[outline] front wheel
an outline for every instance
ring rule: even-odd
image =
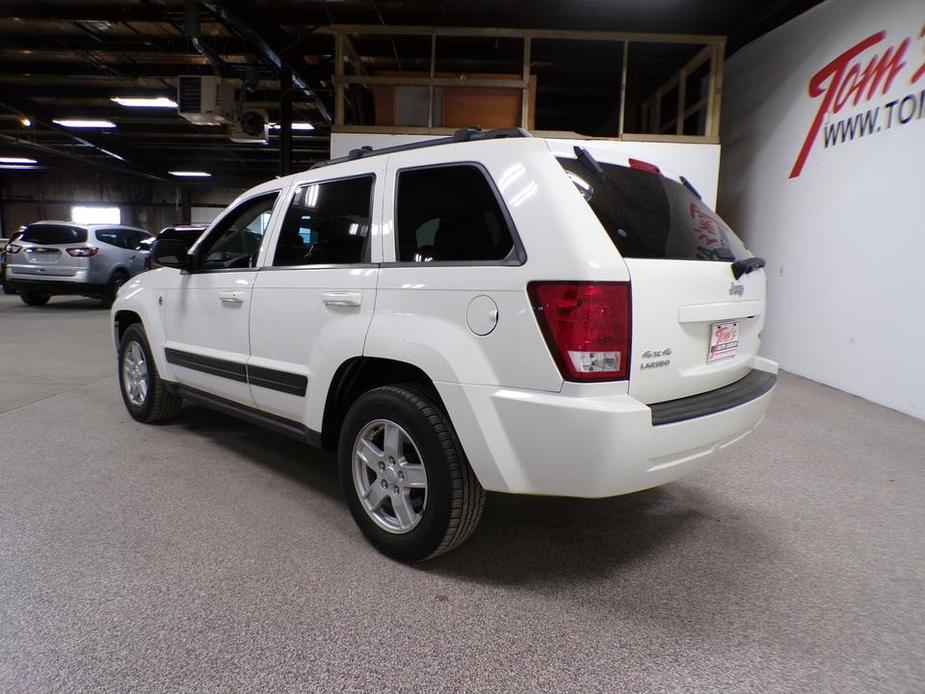
[[[121,340],[118,358],[120,389],[124,403],[130,415],[138,421],[149,423],[170,419],[178,413],[182,402],[181,398],[171,390],[166,382],[160,379],[147,341],[145,332],[140,324],[133,324],[127,328]]]
[[[346,416],[339,440],[338,457],[341,486],[354,519],[369,541],[384,554],[403,561],[418,561],[430,558],[455,548],[471,535],[480,519],[484,506],[485,494],[470,466],[447,417],[427,393],[413,385],[398,385],[375,388],[362,395],[351,407]]]
[[[26,304],[32,306],[38,306],[47,304],[50,298],[50,295],[40,294],[30,290],[21,290],[19,293],[20,299]]]

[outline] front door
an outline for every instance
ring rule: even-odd
[[[221,216],[193,251],[196,259],[193,272],[178,273],[166,295],[165,304],[166,356],[179,383],[246,405],[254,405],[247,379],[246,365],[249,354],[249,320],[252,291],[258,272],[257,261],[279,194],[279,190],[249,198]]]

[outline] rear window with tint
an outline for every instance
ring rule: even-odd
[[[184,229],[168,228],[159,233],[157,239],[180,240],[190,246],[202,235],[204,229]]]
[[[82,243],[87,241],[87,229],[65,225],[43,224],[33,224],[26,228],[20,240],[31,243],[52,245],[59,244]]]
[[[743,244],[726,224],[684,185],[649,171],[599,162],[604,174],[603,179],[576,159],[559,158],[560,163],[596,215],[622,256],[636,258],[720,261],[730,262],[750,256]]]

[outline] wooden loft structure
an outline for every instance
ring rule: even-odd
[[[449,134],[462,125],[481,125],[489,127],[521,127],[541,134],[562,133],[570,128],[549,130],[536,123],[537,74],[532,68],[537,42],[581,42],[613,45],[613,57],[621,69],[612,89],[614,109],[619,112],[614,129],[604,136],[643,141],[718,143],[722,89],[723,64],[726,42],[725,36],[532,29],[358,25],[334,25],[318,30],[334,36],[334,132],[426,134]],[[465,72],[437,69],[442,41],[449,39],[499,39],[519,41],[522,48],[519,70],[492,74],[478,68],[477,55]],[[417,61],[418,69],[407,71],[371,68],[363,52],[363,40],[393,40],[397,37],[429,43],[429,54]],[[413,88],[417,95],[427,94],[419,122],[398,124],[381,112],[393,103],[397,90]],[[350,122],[348,101],[360,87],[374,93],[377,110],[375,122]],[[646,56],[663,47],[677,57],[667,76],[649,70]],[[472,108],[467,123],[459,122],[459,112],[444,112],[448,94],[456,92],[466,96],[451,103],[471,102]],[[507,122],[479,123],[478,114],[494,113],[487,104],[502,105],[494,110],[505,113]],[[642,80],[633,80],[636,73],[646,72]],[[628,86],[632,80],[637,86],[633,95]]]

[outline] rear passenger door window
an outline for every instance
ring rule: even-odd
[[[420,168],[399,170],[396,183],[396,197],[397,261],[408,263],[452,262],[456,263],[495,264],[510,261],[517,262],[517,251],[509,219],[486,172],[476,164],[453,164]]]
[[[95,233],[97,240],[103,243],[120,248],[125,248],[126,246],[124,235],[124,231],[120,229],[98,229]]]
[[[352,264],[368,262],[369,254],[368,242],[371,224],[373,176],[362,176],[302,185],[296,189],[279,234],[273,258],[273,267]]]

